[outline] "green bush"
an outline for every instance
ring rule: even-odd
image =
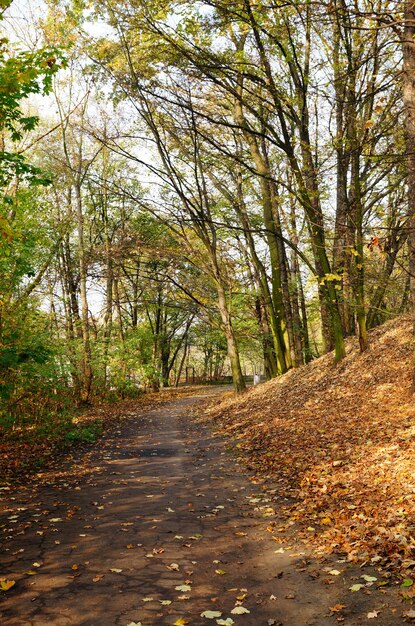
[[[74,428],[66,433],[65,437],[65,441],[70,444],[79,443],[91,443],[95,442],[96,438],[101,435],[103,431],[103,427],[102,422],[98,421],[92,423],[87,426],[82,426]]]

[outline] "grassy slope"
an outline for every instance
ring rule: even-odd
[[[400,318],[372,331],[370,337],[371,349],[361,355],[355,340],[348,341],[346,359],[338,366],[333,365],[333,355],[326,355],[310,364],[251,390],[241,396],[228,399],[213,410],[227,432],[238,438],[238,446],[248,457],[251,467],[274,482],[278,495],[289,496],[285,506],[291,520],[297,521],[302,535],[324,549],[347,552],[350,558],[361,561],[370,558],[407,569],[415,557],[415,400],[410,392],[412,351],[411,324],[408,318]]]

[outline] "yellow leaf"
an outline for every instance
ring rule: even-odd
[[[15,581],[13,580],[8,580],[4,578],[0,579],[0,589],[3,591],[7,591],[15,585]]]
[[[179,618],[174,622],[173,626],[187,626],[185,625],[189,623],[189,620],[183,618]]]
[[[92,578],[93,582],[99,582],[104,576],[104,574],[97,574]]]

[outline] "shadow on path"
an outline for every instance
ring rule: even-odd
[[[343,562],[315,562],[305,551],[278,531],[278,521],[260,489],[251,483],[225,449],[225,442],[188,417],[193,406],[202,400],[200,396],[175,400],[165,406],[146,411],[122,423],[118,431],[104,437],[84,455],[74,459],[47,483],[41,478],[4,496],[0,515],[1,545],[0,577],[16,580],[16,586],[0,595],[0,625],[5,626],[127,626],[133,621],[143,626],[172,625],[181,617],[191,626],[217,624],[216,620],[200,616],[205,611],[216,611],[240,626],[325,626],[339,623],[355,626],[367,623],[367,612],[380,610],[376,624],[391,625],[401,622],[399,615],[390,603],[391,590],[384,593],[366,588],[363,593],[352,593],[347,589],[360,578],[361,571]],[[230,613],[236,606],[243,606],[249,612],[241,614]],[[341,573],[337,577],[328,573],[335,568]],[[346,605],[332,612],[336,605]]]

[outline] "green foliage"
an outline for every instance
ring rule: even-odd
[[[86,426],[78,426],[75,428],[72,427],[65,435],[65,441],[70,444],[81,443],[92,443],[102,434],[103,430],[103,426],[101,421],[98,420],[90,423]]]
[[[38,123],[38,116],[26,116],[22,111],[20,103],[31,94],[48,94],[51,89],[53,76],[63,64],[60,51],[56,49],[43,48],[34,52],[22,51],[16,51],[7,39],[0,39],[0,131],[8,131],[13,142],[21,139],[24,133],[33,131]]]
[[[51,415],[65,408],[69,403],[68,391],[66,387],[59,364],[59,354],[56,346],[52,349],[49,338],[43,327],[42,317],[28,310],[20,309],[20,313],[24,318],[27,327],[22,327],[17,323],[7,325],[3,330],[2,342],[0,346],[0,426],[6,430],[10,428],[23,428],[36,425],[36,428],[51,419]]]
[[[45,332],[42,316],[27,303],[16,305],[16,297],[21,289],[23,279],[30,280],[35,274],[37,262],[43,257],[38,246],[46,240],[39,227],[42,217],[35,212],[38,207],[36,195],[24,185],[34,188],[50,184],[50,177],[39,168],[29,163],[21,153],[4,148],[7,142],[12,146],[35,129],[38,123],[38,116],[24,114],[22,103],[32,94],[48,94],[51,90],[53,76],[64,63],[60,51],[54,48],[44,48],[33,51],[20,51],[5,38],[0,41],[0,132],[4,138],[0,155],[0,187],[5,188],[15,179],[19,180],[13,195],[6,193],[0,201],[0,426],[1,430],[16,429],[32,424],[40,425],[52,413],[64,406],[65,394],[59,394],[59,389],[62,385],[58,362]],[[10,3],[2,1],[1,8],[5,9]]]

